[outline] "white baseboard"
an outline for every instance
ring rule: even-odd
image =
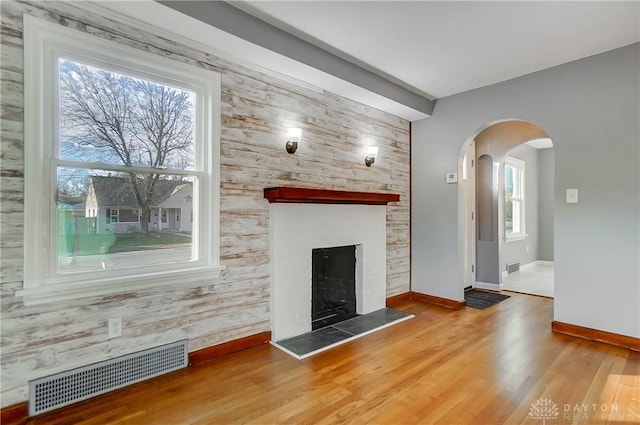
[[[530,268],[536,266],[554,266],[554,261],[537,260],[530,263],[524,264],[526,265],[521,266],[520,270]]]
[[[500,291],[504,288],[502,284],[498,284],[482,282],[476,281],[474,287],[478,289],[482,289],[494,291]]]
[[[520,266],[520,270],[526,270],[535,266],[553,266],[555,262],[551,261],[541,260],[536,260],[529,263]],[[503,279],[508,277],[509,273],[505,270],[503,270],[502,273]]]

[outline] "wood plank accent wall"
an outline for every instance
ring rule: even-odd
[[[269,331],[269,203],[262,196],[265,187],[286,186],[400,194],[400,200],[387,206],[387,297],[409,291],[409,153],[409,125],[407,121],[330,93],[318,93],[213,56],[158,35],[144,25],[137,25],[87,12],[70,3],[50,2],[2,2],[2,53],[0,90],[2,111],[0,245],[3,260],[0,268],[2,325],[2,407],[26,400],[29,380],[131,352],[186,338],[192,351]],[[136,290],[112,296],[91,298],[27,307],[13,293],[22,288],[23,248],[23,145],[23,96],[23,66],[22,13],[54,22],[174,59],[217,71],[222,75],[221,181],[221,262],[227,267],[222,276],[186,287]],[[284,147],[289,127],[302,127],[303,141],[295,155],[286,154]],[[107,319],[117,316],[123,317],[123,337],[107,340]],[[364,164],[364,145],[374,143],[381,149],[376,163],[369,169]]]

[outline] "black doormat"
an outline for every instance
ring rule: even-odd
[[[467,306],[478,309],[485,309],[494,305],[510,297],[511,296],[490,292],[481,291],[473,289],[465,292],[465,301]]]

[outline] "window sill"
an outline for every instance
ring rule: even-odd
[[[197,281],[204,281],[219,277],[225,266],[207,266],[192,269],[171,271],[171,272],[152,273],[123,277],[98,279],[89,281],[77,281],[69,283],[50,284],[32,288],[26,288],[16,292],[16,296],[22,297],[25,305],[29,306],[88,297],[98,297],[122,293],[134,292],[138,290],[165,286],[182,287]]]
[[[503,237],[506,243],[520,241],[525,239],[529,236],[526,234],[511,234],[513,235]]]

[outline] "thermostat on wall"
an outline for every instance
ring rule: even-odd
[[[453,183],[457,183],[457,173],[446,173],[446,183],[450,184]]]

